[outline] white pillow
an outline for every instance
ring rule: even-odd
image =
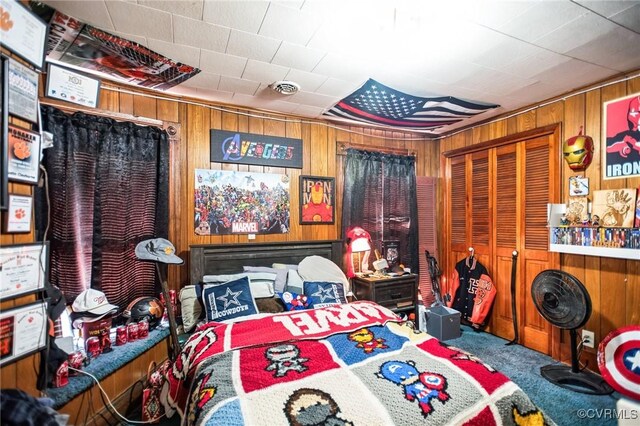
[[[301,261],[298,267],[298,272],[304,281],[313,281],[338,282],[343,284],[345,294],[349,296],[350,290],[349,281],[340,267],[330,260],[320,256],[308,256]]]
[[[251,291],[254,298],[260,298],[275,297],[275,289],[276,274],[265,272],[243,272],[243,273],[223,275],[207,275],[203,276],[203,283],[215,285],[223,284],[246,276],[249,278]]]
[[[300,276],[297,270],[290,269],[288,272],[287,281],[286,291],[301,294],[303,293],[303,285],[304,281]]]

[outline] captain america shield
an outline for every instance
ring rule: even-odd
[[[640,326],[635,325],[620,328],[608,334],[598,347],[598,365],[603,378],[617,391],[632,398],[640,400]]]

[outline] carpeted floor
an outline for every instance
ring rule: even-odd
[[[460,338],[448,340],[444,343],[474,354],[485,362],[503,373],[520,386],[545,413],[560,426],[614,426],[617,422],[609,411],[609,418],[605,418],[605,409],[614,410],[616,401],[621,396],[616,393],[609,396],[597,396],[574,392],[557,386],[542,378],[539,372],[540,367],[557,362],[550,357],[519,345],[505,346],[506,340],[487,333],[473,331],[470,327],[462,326],[462,333]],[[180,424],[179,418],[176,414],[172,419],[163,419],[158,425],[165,426],[174,426]],[[578,410],[588,410],[589,416],[600,418],[583,419],[578,416]],[[133,419],[139,419],[139,413]]]
[[[549,382],[541,376],[539,371],[540,367],[557,362],[550,357],[519,345],[504,346],[508,341],[487,333],[473,331],[470,327],[462,326],[462,334],[459,338],[446,341],[445,343],[472,353],[507,376],[522,388],[539,407],[553,420],[560,426],[569,425],[585,425],[604,426],[618,424],[611,414],[607,419],[604,411],[597,411],[607,409],[613,410],[620,395],[616,393],[603,396],[590,395],[571,391],[560,387]],[[588,415],[594,417],[601,415],[596,419],[581,419],[577,412],[582,409],[587,411]]]

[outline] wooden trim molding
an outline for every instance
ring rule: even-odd
[[[164,123],[162,120],[159,120],[127,114],[98,109],[89,108],[85,108],[77,106],[70,106],[62,101],[58,101],[48,98],[45,100],[41,98],[39,104],[52,106],[66,112],[73,113],[78,112],[110,118],[119,121],[127,121],[144,126],[152,126],[163,127]]]
[[[553,124],[525,131],[515,134],[468,146],[443,152],[443,156],[447,158],[488,150],[488,149],[519,142],[523,140],[546,136],[555,133],[560,127],[562,123]]]

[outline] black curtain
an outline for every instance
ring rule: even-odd
[[[43,163],[48,176],[50,216],[47,238],[50,242],[50,281],[62,290],[69,304],[73,302],[78,294],[90,287],[104,292],[109,302],[119,306],[121,311],[136,297],[157,295],[157,280],[154,263],[137,260],[134,251],[138,242],[148,238],[167,237],[168,231],[169,146],[167,133],[163,130],[81,113],[69,115],[53,107],[42,106],[43,129],[53,134],[53,147],[44,150]],[[36,211],[38,236],[42,240],[47,224],[47,195],[44,189],[38,189]]]
[[[345,164],[345,173],[343,194],[342,231],[343,238],[351,227],[360,226],[371,234],[374,248],[382,249],[382,241],[399,240],[400,263],[410,267],[413,272],[418,272],[418,240],[415,157],[348,149]]]

